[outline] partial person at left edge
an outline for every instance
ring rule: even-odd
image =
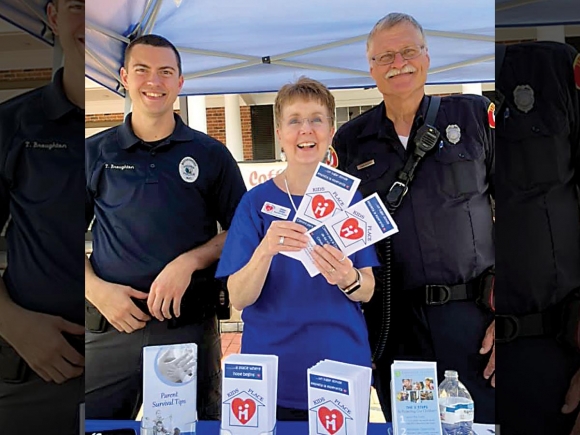
[[[70,0],[51,0],[46,7],[47,19],[63,50],[65,65],[56,72],[50,84],[17,97],[0,105],[0,223],[3,228],[9,220],[6,232],[8,265],[0,282],[0,425],[3,433],[21,433],[23,427],[30,433],[65,435],[77,434],[79,429],[79,405],[84,399],[84,326],[84,282],[83,269],[84,231],[83,207],[84,195],[84,1]]]

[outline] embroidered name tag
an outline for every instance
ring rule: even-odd
[[[67,149],[69,145],[62,143],[54,142],[46,143],[42,143],[35,141],[25,141],[25,147],[27,148],[40,149],[48,150],[61,149]]]
[[[127,170],[135,170],[135,166],[134,165],[122,164],[115,164],[105,163],[105,169],[116,170],[124,171]]]
[[[291,210],[289,208],[285,207],[269,202],[265,202],[260,212],[282,219],[287,219],[289,215]]]

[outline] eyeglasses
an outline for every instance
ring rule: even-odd
[[[295,130],[299,130],[306,120],[312,129],[319,129],[324,128],[329,126],[331,117],[327,116],[315,116],[311,118],[302,118],[294,117],[287,119],[284,123],[287,128]]]
[[[371,58],[376,64],[381,65],[387,65],[392,64],[395,60],[397,53],[400,53],[404,60],[410,60],[416,58],[421,55],[425,46],[423,45],[413,45],[404,48],[399,51],[389,51],[382,53],[376,55]]]

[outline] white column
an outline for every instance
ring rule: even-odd
[[[130,112],[131,112],[132,108],[132,100],[127,91],[124,99],[124,117],[125,119]]]
[[[536,39],[539,41],[552,41],[565,43],[565,27],[561,25],[562,26],[542,26],[536,28]]]
[[[470,83],[466,84],[462,84],[462,93],[465,94],[471,94],[482,95],[482,87],[481,83]]]
[[[59,69],[63,66],[64,60],[64,56],[61,44],[60,43],[58,38],[55,38],[53,49],[53,56],[52,75],[54,78],[54,75],[58,69]]]
[[[202,132],[207,133],[207,125],[206,102],[206,96],[187,96],[187,112],[188,118],[187,122],[190,127],[194,129]]]
[[[226,145],[236,160],[237,161],[243,161],[243,147],[240,108],[239,101],[239,94],[229,94],[224,95],[225,105],[225,118],[226,140]]]

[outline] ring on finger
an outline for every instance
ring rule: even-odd
[[[335,268],[331,268],[328,272],[330,274],[334,273],[336,270]]]
[[[281,245],[283,245],[285,240],[285,236],[280,236],[278,244]]]
[[[344,260],[346,259],[346,254],[344,254],[342,258],[339,260],[337,260],[341,263],[345,261]]]

